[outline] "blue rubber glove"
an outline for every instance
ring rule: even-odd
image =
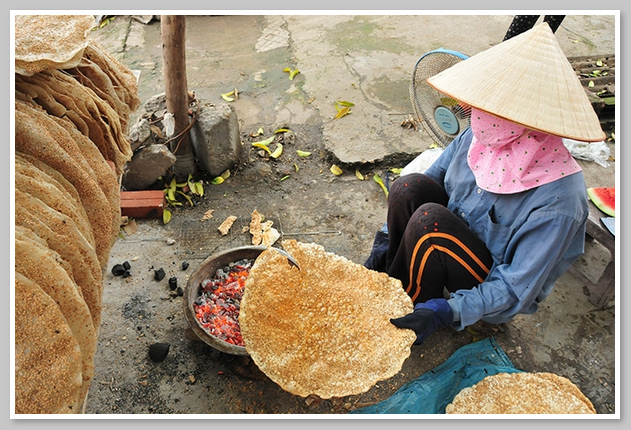
[[[413,345],[418,345],[425,341],[430,335],[440,328],[450,325],[453,321],[453,314],[446,299],[431,299],[426,302],[417,304],[414,309],[414,312],[399,318],[394,318],[389,321],[398,328],[405,328],[414,330],[417,334],[417,338]]]

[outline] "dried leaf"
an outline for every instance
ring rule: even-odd
[[[350,113],[351,113],[350,107],[346,106],[342,108],[341,108],[335,116],[334,119],[338,119]]]
[[[163,212],[163,224],[168,224],[170,221],[172,216],[171,212],[167,209],[164,209]]]
[[[283,151],[283,145],[279,143],[278,143],[276,148],[270,155],[270,157],[275,158],[279,158]]]
[[[170,202],[174,202],[176,201],[175,192],[176,190],[172,188],[170,188],[166,190],[167,192],[166,199]]]
[[[295,163],[293,163],[295,170],[296,174],[299,170],[299,166]]]
[[[343,172],[341,168],[334,164],[330,167],[330,171],[335,175],[338,176],[343,174]]]
[[[262,145],[266,146],[273,142],[275,136],[272,136],[267,139],[260,141],[252,143],[252,145]]]
[[[200,197],[204,195],[204,190],[203,186],[201,182],[197,182],[195,183],[194,184],[194,189],[195,187],[194,193],[200,196]]]
[[[271,155],[271,151],[266,144],[261,143],[259,142],[255,142],[257,143],[253,143],[252,146],[255,147],[262,149]]]
[[[387,198],[389,194],[389,192],[383,181],[379,175],[374,173],[373,180],[380,185],[384,192]]]
[[[297,154],[301,157],[307,157],[311,155],[311,152],[299,150],[296,150]]]
[[[194,206],[192,199],[185,193],[181,191],[178,190],[177,193],[183,196],[187,200],[191,207]]]
[[[222,184],[224,182],[224,178],[220,176],[216,177],[211,181],[211,184],[216,185]]]
[[[603,65],[603,63],[601,59],[597,60],[596,64],[598,67],[602,67]]]
[[[360,180],[364,180],[366,179],[364,175],[360,174],[362,173],[358,171],[360,170],[356,170],[355,173],[356,177]]]
[[[389,171],[393,173],[398,175],[399,174],[400,174],[403,169],[404,168],[390,168]]]
[[[196,193],[197,187],[196,189],[195,183],[191,174],[189,174],[188,177],[187,182],[186,184],[191,192]]]
[[[290,176],[291,175],[287,175],[283,176],[280,180],[281,181],[283,181],[289,178]]]
[[[234,100],[235,90],[231,91],[230,92],[221,94],[221,97],[226,101],[230,102],[234,101]]]
[[[289,74],[289,80],[293,80],[294,76],[299,73],[299,69],[293,70],[288,67],[287,67],[282,71],[290,73]]]
[[[588,87],[591,88],[595,87],[594,86],[594,82],[593,81],[589,81],[588,83]]]
[[[289,129],[283,128],[279,128],[281,129],[277,129],[274,133],[275,134],[283,133],[291,131]]]
[[[231,174],[230,170],[227,170],[225,171],[220,175],[224,180],[229,178],[231,175]]]
[[[354,103],[347,101],[337,101],[336,103],[342,106],[355,106]]]

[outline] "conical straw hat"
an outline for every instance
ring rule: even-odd
[[[591,142],[604,140],[606,136],[601,127],[600,122],[577,76],[547,23],[542,23],[529,30],[456,64],[432,77],[426,79],[428,83],[437,90],[466,104],[532,129],[575,140]]]

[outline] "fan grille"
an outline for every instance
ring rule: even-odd
[[[412,78],[410,89],[413,108],[418,120],[429,135],[439,144],[445,148],[457,135],[469,125],[470,107],[466,106],[438,91],[427,83],[426,79],[442,71],[463,60],[463,57],[450,52],[438,51],[432,51],[422,57],[416,64]],[[437,117],[441,118],[445,121],[439,121]]]

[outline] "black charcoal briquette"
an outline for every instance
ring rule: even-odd
[[[124,274],[126,270],[123,266],[122,264],[116,264],[112,267],[111,272],[114,276],[120,276]]]
[[[163,268],[161,268],[157,270],[154,270],[154,278],[156,281],[160,281],[164,278],[166,274]]]
[[[164,360],[167,356],[170,348],[170,343],[155,343],[149,346],[149,356],[153,361],[160,362]]]

